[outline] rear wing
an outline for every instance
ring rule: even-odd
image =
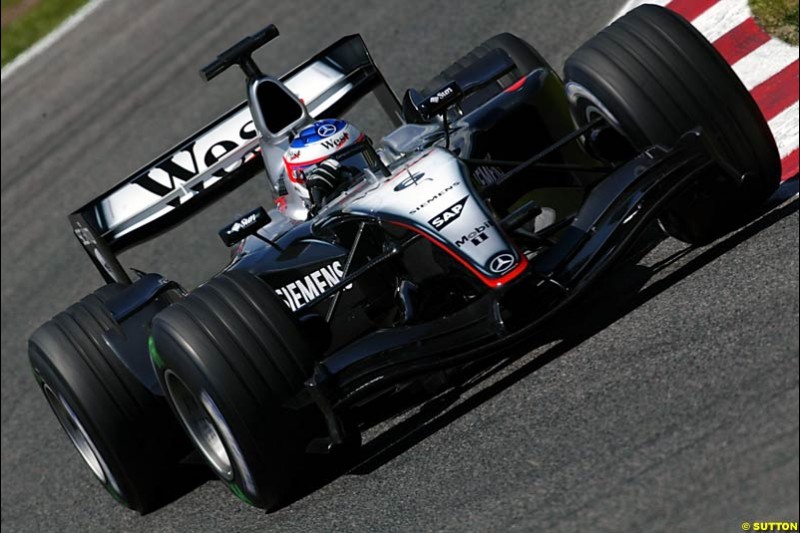
[[[254,125],[247,102],[243,102],[130,176],[113,188],[71,214],[69,218],[75,234],[106,282],[130,283],[130,279],[117,258],[118,253],[149,240],[183,222],[265,169],[260,154],[260,136]],[[313,118],[339,117],[369,92],[373,92],[393,123],[402,124],[400,104],[373,61],[360,35],[351,35],[341,39],[282,77],[281,81],[305,104]]]

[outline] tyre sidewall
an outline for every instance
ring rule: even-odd
[[[151,495],[139,491],[136,487],[153,485],[146,471],[135,467],[139,454],[137,433],[131,425],[118,425],[113,411],[104,408],[112,399],[102,393],[88,367],[80,367],[74,363],[80,356],[76,353],[70,353],[32,343],[29,359],[37,384],[42,389],[44,382],[58,395],[64,398],[87,433],[97,453],[106,478],[106,483],[91,474],[121,504],[140,512],[146,512],[151,502]],[[107,441],[103,427],[125,432],[113,446]]]
[[[678,15],[664,8],[646,5],[635,9],[603,31],[573,53],[565,64],[567,94],[576,122],[586,124],[593,113],[600,115],[639,152],[654,144],[674,146],[680,136],[698,126],[702,127],[705,140],[742,175],[729,176],[721,169],[708,173],[672,201],[660,220],[662,228],[671,236],[691,244],[707,244],[738,225],[775,191],[779,183],[780,167],[777,149],[765,120],[751,96],[727,63],[695,28]]]
[[[233,469],[233,480],[223,480],[235,495],[247,503],[269,510],[283,504],[282,500],[273,496],[292,480],[291,458],[298,456],[298,451],[279,429],[290,423],[288,414],[279,409],[256,405],[238,383],[225,379],[233,372],[216,353],[216,346],[208,346],[199,350],[196,343],[191,350],[187,350],[174,329],[167,334],[158,336],[159,355],[165,366],[155,365],[160,385],[165,392],[167,388],[165,372],[169,369],[179,377],[198,401],[205,395],[212,401],[227,429],[221,427],[215,422],[216,429],[222,438]],[[171,356],[178,350],[185,355],[178,357]],[[175,407],[169,402],[176,417],[180,419]],[[169,325],[163,329],[171,330]]]

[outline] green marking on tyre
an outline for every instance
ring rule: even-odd
[[[122,497],[113,487],[108,484],[103,484],[104,487],[109,494],[119,503],[123,505],[127,506],[127,503]]]
[[[151,336],[149,336],[148,341],[148,346],[149,354],[151,359],[157,367],[162,368],[166,366],[163,360],[157,350],[155,346],[154,338]]]
[[[241,488],[236,484],[236,483],[232,482],[227,485],[231,491],[235,495],[242,501],[250,505],[253,505],[253,502],[246,496]]]

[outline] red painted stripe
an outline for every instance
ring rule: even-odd
[[[680,14],[685,18],[690,21],[694,20],[698,16],[704,12],[720,0],[674,0],[666,5],[666,7]]]
[[[750,91],[768,121],[773,118],[799,99],[798,86],[800,79],[797,59],[791,64]],[[729,64],[733,64],[764,44],[771,38],[759,28],[752,17],[715,41],[714,45]],[[680,14],[691,22],[720,0],[673,0],[665,6]],[[800,164],[797,148],[781,160],[783,181],[797,176],[800,171]]]
[[[800,96],[798,86],[800,79],[800,73],[799,62],[796,60],[785,68],[751,90],[751,94],[758,104],[767,121],[770,120],[798,100]]]
[[[527,78],[527,76],[523,76],[514,83],[505,89],[504,92],[511,92],[516,91],[523,86]]]
[[[781,160],[782,168],[782,181],[784,181],[797,176],[800,169],[800,161],[799,156],[800,150],[796,149]]]
[[[728,63],[732,65],[745,56],[769,40],[770,36],[760,28],[752,17],[751,17],[721,37],[713,43],[716,48]]]

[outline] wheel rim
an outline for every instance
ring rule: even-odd
[[[233,479],[233,471],[232,464],[223,440],[211,415],[208,411],[204,403],[199,401],[182,380],[172,370],[168,370],[164,373],[167,393],[182,423],[196,446],[201,452],[218,476],[229,481]]]
[[[590,123],[594,118],[601,117],[616,131],[626,139],[633,144],[631,140],[626,134],[621,124],[614,114],[590,91],[585,87],[573,81],[568,81],[565,87],[566,94],[570,104],[571,111],[578,124],[582,125]]]
[[[84,461],[90,468],[93,473],[104,485],[108,480],[95,445],[71,408],[64,399],[45,383],[42,388],[49,405],[56,415],[59,422],[80,454]]]

